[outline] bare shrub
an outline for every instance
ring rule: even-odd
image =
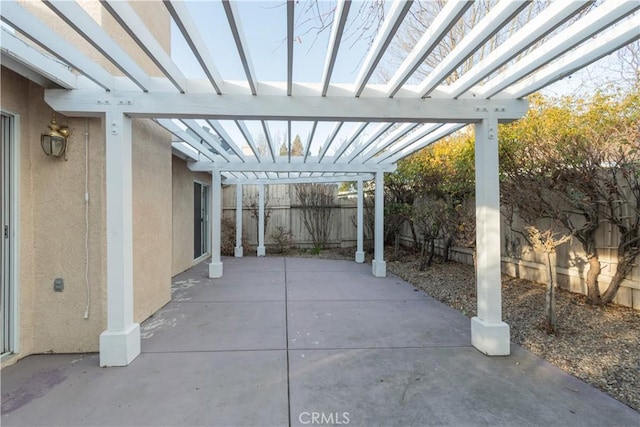
[[[310,183],[308,184],[298,184],[294,185],[295,193],[299,201],[304,225],[311,236],[314,247],[318,249],[325,248],[330,236],[332,225],[332,211],[337,206],[334,199],[335,186],[326,184]]]

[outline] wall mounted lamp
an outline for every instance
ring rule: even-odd
[[[41,145],[43,150],[47,156],[60,157],[64,155],[65,160],[67,160],[66,154],[68,142],[68,138],[71,132],[67,126],[58,125],[55,119],[55,113],[52,117],[51,123],[48,125],[49,131],[46,133],[41,134]]]

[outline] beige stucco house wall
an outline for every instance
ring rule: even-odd
[[[103,118],[71,118],[56,113],[58,123],[69,126],[72,131],[67,161],[46,157],[40,146],[40,134],[46,131],[53,112],[44,101],[44,88],[2,66],[1,72],[0,106],[3,111],[19,117],[19,236],[19,271],[16,278],[19,291],[19,352],[2,360],[2,367],[30,354],[49,352],[98,352],[99,334],[106,329],[107,280],[106,273],[105,127]],[[171,137],[165,130],[150,120],[134,119],[132,124],[133,188],[133,219],[134,321],[142,322],[170,300],[171,293],[173,224]],[[132,2],[133,6],[169,53],[170,47],[170,18],[165,8],[146,8],[142,2]],[[74,32],[68,31],[68,40],[115,75],[120,73]],[[114,20],[98,2],[82,2],[86,10],[111,33],[116,26]],[[41,3],[21,2],[23,6],[36,12],[50,27],[66,26],[59,19],[52,19],[53,13]],[[141,58],[139,49],[127,35],[113,36],[133,58]],[[149,61],[140,64],[151,76],[161,75],[156,67]],[[64,279],[64,292],[53,292],[53,280],[59,277]],[[85,182],[88,186],[89,202],[85,204]],[[88,250],[85,249],[85,232],[87,237]],[[185,215],[194,220],[192,211]]]

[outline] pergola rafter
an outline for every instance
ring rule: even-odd
[[[232,50],[243,66],[236,80],[223,79],[216,66],[224,60],[200,30],[202,17],[194,15],[188,4],[178,0],[163,0],[166,10],[207,78],[189,78],[127,1],[101,0],[102,7],[116,19],[116,28],[103,28],[84,11],[83,2],[51,0],[44,9],[61,20],[105,60],[95,61],[61,34],[28,2],[0,1],[0,16],[8,28],[3,28],[0,49],[2,64],[45,87],[45,101],[55,110],[73,117],[104,117],[106,149],[108,329],[100,337],[101,365],[127,365],[139,352],[139,328],[132,318],[132,208],[131,153],[132,119],[151,118],[172,134],[172,151],[186,160],[191,171],[211,172],[211,278],[223,276],[220,254],[221,184],[235,184],[241,212],[243,184],[259,185],[258,255],[264,255],[264,212],[265,184],[356,181],[358,190],[357,241],[356,261],[365,261],[362,244],[364,180],[375,179],[375,247],[372,271],[376,277],[387,274],[383,251],[384,173],[394,171],[399,160],[469,125],[475,126],[478,316],[471,321],[471,342],[478,350],[491,355],[509,355],[509,327],[501,319],[499,232],[498,124],[519,119],[528,110],[526,96],[640,38],[638,26],[640,3],[636,0],[573,0],[549,2],[528,22],[515,22],[533,2],[518,0],[503,0],[494,4],[484,16],[459,35],[452,30],[476,3],[470,0],[449,0],[435,14],[415,38],[417,42],[390,78],[375,76],[383,83],[370,83],[406,20],[416,18],[409,10],[418,2],[394,0],[388,7],[353,81],[345,83],[338,77],[340,49],[346,49],[351,0],[339,0],[334,12],[320,81],[294,80],[294,57],[298,27],[297,2],[290,0],[281,9],[285,21],[286,77],[278,82],[259,81],[250,53],[250,40],[244,33],[255,28],[241,25],[237,1],[220,1],[231,36]],[[311,122],[301,156],[292,155],[292,138],[298,122]],[[114,41],[131,38],[142,51],[142,59],[129,54]],[[503,28],[513,24],[517,31],[501,43],[492,43]],[[435,51],[443,55],[435,66],[424,66]],[[241,229],[237,232],[236,255],[242,256]],[[113,63],[119,74],[111,74],[102,64]],[[283,133],[288,153],[280,154]],[[159,71],[144,71],[152,62]],[[295,55],[295,61],[306,61],[305,55]],[[451,40],[452,49],[441,45]],[[477,58],[481,48],[485,59]]]

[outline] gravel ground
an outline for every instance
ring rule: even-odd
[[[640,411],[640,312],[620,306],[611,305],[599,307],[589,305],[584,296],[559,290],[556,297],[558,324],[557,334],[548,334],[543,327],[545,298],[544,294],[545,286],[530,281],[502,276],[503,319],[511,327],[511,340],[563,370],[598,388],[631,407]],[[476,291],[472,266],[455,263],[435,263],[425,271],[419,271],[417,256],[410,253],[402,253],[401,261],[387,262],[387,271],[394,273],[433,297],[471,317],[476,314]],[[353,250],[327,250],[316,256],[306,253],[291,253],[286,256],[317,257],[327,259],[353,259]]]

